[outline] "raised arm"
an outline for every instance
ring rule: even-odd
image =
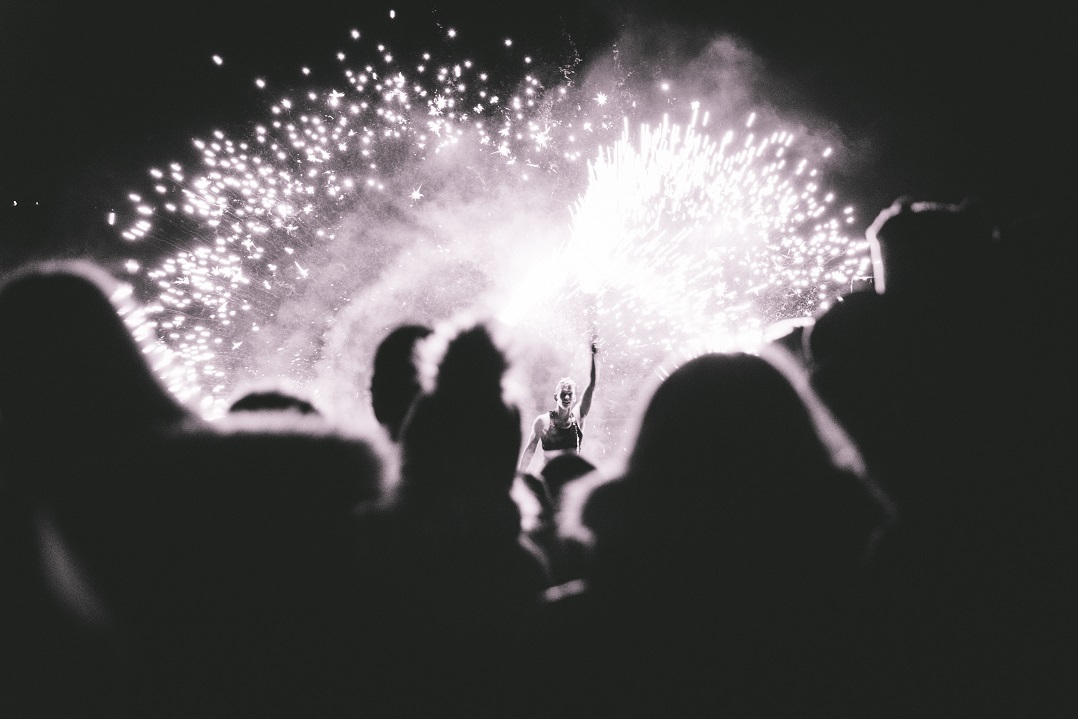
[[[593,395],[596,384],[597,374],[597,362],[596,358],[598,351],[598,347],[597,343],[593,341],[591,345],[591,361],[589,383],[583,393],[579,408],[579,415],[581,423],[585,419],[591,408]]]
[[[525,473],[528,471],[542,431],[542,415],[533,422],[532,429],[530,436],[524,447],[518,466],[518,472]]]

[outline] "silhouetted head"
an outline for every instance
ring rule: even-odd
[[[229,413],[263,411],[276,411],[293,412],[302,415],[316,415],[320,414],[317,408],[310,402],[302,398],[279,389],[269,389],[265,390],[254,390],[247,392],[234,401],[228,408]]]
[[[474,324],[462,330],[446,327],[427,340],[423,349],[428,356],[422,369],[427,388],[417,399],[402,429],[402,478],[406,489],[428,493],[507,494],[513,482],[521,443],[520,413],[516,404],[506,401],[503,390],[503,379],[508,369],[508,360],[486,324]]]
[[[415,352],[417,343],[430,335],[433,331],[429,327],[409,324],[397,327],[382,340],[375,353],[370,386],[372,409],[377,420],[387,431],[394,442],[400,438],[401,427],[408,412],[421,389],[416,362]]]
[[[557,501],[562,488],[568,483],[583,476],[596,469],[596,466],[579,454],[574,452],[570,452],[557,455],[548,461],[543,467],[541,474],[552,497]]]
[[[593,538],[600,569],[623,582],[639,571],[665,577],[662,581],[693,582],[703,560],[709,563],[706,571],[753,577],[752,582],[784,582],[829,565],[850,567],[863,556],[870,533],[885,515],[856,475],[839,469],[801,395],[777,367],[758,356],[738,353],[704,355],[682,365],[657,387],[639,421],[639,430],[622,477],[593,488],[582,511],[583,540]],[[569,516],[569,534],[576,519]]]
[[[628,460],[628,473],[647,481],[698,483],[710,488],[715,476],[748,473],[757,476],[773,476],[825,467],[830,460],[816,433],[810,415],[796,391],[774,365],[752,354],[706,354],[681,365],[657,388],[641,418],[637,440]]]
[[[965,287],[979,280],[990,267],[998,247],[999,235],[997,229],[976,203],[966,201],[958,205],[934,202],[914,202],[901,197],[879,214],[866,232],[873,261],[874,281],[877,292],[907,295],[941,294],[953,287]]]
[[[878,337],[888,324],[890,316],[887,312],[887,303],[880,294],[868,290],[851,293],[843,297],[819,316],[802,337],[808,356],[817,368],[827,367],[838,358],[862,357],[878,351]],[[856,366],[859,371],[868,371],[872,364],[861,360]],[[849,382],[849,377],[839,376],[836,380]]]
[[[160,347],[146,326],[135,329],[145,333],[145,350],[125,323],[135,309],[129,285],[122,285],[97,266],[82,260],[31,265],[10,277],[0,289],[0,414],[13,426],[32,428],[78,425],[90,430],[118,423],[135,426],[181,419],[187,412],[159,382],[145,357]]]

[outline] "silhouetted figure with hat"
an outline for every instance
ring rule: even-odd
[[[897,503],[896,525],[879,544],[876,568],[880,664],[877,675],[881,703],[897,713],[988,711],[1022,712],[1050,705],[1059,666],[1044,659],[1044,648],[1054,643],[1063,568],[1073,566],[1055,508],[1062,491],[1044,469],[1052,451],[1028,432],[1042,421],[1035,394],[1037,361],[1024,334],[1022,317],[1011,305],[998,231],[979,206],[969,202],[954,204],[900,200],[880,213],[867,232],[874,267],[875,291],[849,295],[817,319],[808,336],[813,369],[813,385],[862,447],[870,470]]]

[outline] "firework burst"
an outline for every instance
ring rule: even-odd
[[[717,140],[706,133],[707,117],[694,102],[687,125],[681,126],[664,117],[658,125],[641,124],[634,140],[627,123],[621,137],[590,162],[587,188],[572,207],[572,234],[562,253],[576,271],[577,284],[584,293],[596,296],[600,314],[635,318],[631,326],[619,321],[619,333],[633,336],[635,348],[657,347],[666,353],[691,345],[727,346],[778,320],[813,314],[866,272],[868,263],[862,242],[851,242],[845,231],[854,220],[854,207],[834,208],[833,192],[818,198],[818,170],[805,158],[790,157],[795,135],[776,129],[761,136],[751,131],[756,117],[751,114],[741,135],[726,129]]]
[[[436,321],[459,309],[493,306],[504,321],[544,336],[554,347],[583,346],[596,331],[627,395],[663,355],[680,350],[692,353],[784,318],[811,313],[843,291],[867,266],[866,249],[843,234],[854,218],[853,207],[836,208],[833,194],[821,192],[817,158],[802,157],[793,132],[754,128],[755,116],[735,130],[710,131],[708,110],[697,103],[684,107],[684,122],[646,115],[647,100],[618,80],[599,90],[578,85],[571,64],[540,70],[527,54],[514,54],[517,70],[493,75],[454,51],[399,56],[383,44],[365,46],[355,30],[350,34],[368,60],[355,65],[339,54],[339,86],[294,90],[268,99],[264,118],[237,132],[216,131],[193,142],[197,158],[150,168],[150,187],[133,194],[122,233],[127,241],[155,244],[162,256],[145,268],[132,263],[148,324],[167,348],[166,378],[172,390],[211,417],[220,414],[241,378],[286,374],[315,383],[333,372],[355,384],[375,342],[396,321]],[[269,83],[260,77],[254,83],[269,96]]]

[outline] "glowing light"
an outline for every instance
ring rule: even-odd
[[[850,240],[836,230],[837,222],[821,222],[823,206],[800,191],[787,170],[772,158],[779,152],[768,139],[733,142],[728,134],[720,143],[698,130],[695,108],[689,125],[681,127],[665,118],[659,126],[644,124],[633,134],[626,124],[620,138],[589,163],[589,184],[573,209],[573,233],[553,264],[575,268],[579,290],[598,297],[598,314],[612,317],[619,334],[634,335],[633,350],[683,345],[705,338],[709,348],[728,347],[731,336],[744,345],[754,332],[786,317],[812,315],[826,299],[842,293],[860,265],[845,265],[836,260]]]
[[[551,79],[527,57],[490,73],[466,56],[404,56],[396,66],[388,44],[360,62],[338,55],[342,75],[335,87],[285,87],[246,133],[218,131],[193,142],[194,157],[148,173],[150,190],[130,193],[128,211],[115,216],[122,238],[160,248],[163,258],[126,263],[145,305],[145,320],[166,347],[165,383],[212,417],[222,413],[235,382],[258,371],[312,376],[326,335],[357,296],[401,310],[432,303],[431,296],[459,293],[461,304],[501,290],[501,318],[555,342],[571,343],[584,333],[581,322],[600,327],[611,378],[655,366],[666,354],[748,343],[774,321],[811,314],[871,274],[866,246],[845,236],[857,213],[846,203],[839,214],[815,164],[831,151],[797,146],[793,133],[749,112],[740,130],[708,125],[729,113],[696,100],[678,108],[666,80],[643,89],[583,90],[562,69]],[[505,288],[471,280],[467,268],[483,260],[510,267],[513,254],[479,260],[463,238],[486,233],[484,222],[506,230],[505,245],[528,233],[542,234],[550,249],[543,260],[508,270],[491,266]],[[423,229],[426,244],[397,254],[391,237],[379,248],[379,231],[353,219],[384,215]],[[525,199],[531,191],[562,209],[544,215],[545,228],[514,226],[514,193]],[[482,203],[490,207],[453,230],[435,222]],[[325,257],[344,248],[363,254],[364,262],[325,263]],[[286,325],[301,305],[322,317],[297,328]],[[437,276],[417,282],[418,266],[441,261]],[[672,117],[650,115],[648,106],[663,106]]]

